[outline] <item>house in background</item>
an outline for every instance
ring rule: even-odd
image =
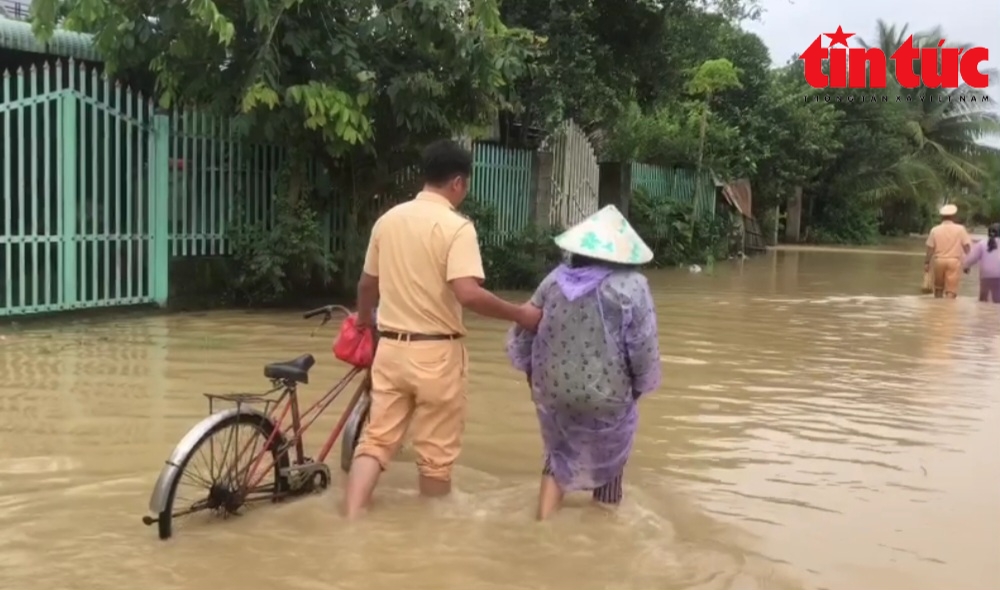
[[[30,17],[30,12],[31,0],[0,0],[0,17],[3,17],[14,20],[28,21]]]

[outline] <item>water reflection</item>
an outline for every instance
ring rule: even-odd
[[[200,392],[260,389],[259,365],[307,351],[329,359],[329,334],[315,338],[295,314],[238,312],[129,317],[7,332],[0,345],[0,587],[37,588],[145,584],[161,588],[237,587],[279,583],[288,588],[478,587],[726,589],[785,588],[976,589],[992,587],[1000,577],[998,555],[1000,410],[995,385],[1000,375],[1000,312],[969,299],[948,302],[919,297],[920,256],[825,252],[780,252],[736,266],[720,265],[713,274],[666,271],[651,274],[661,321],[665,384],[642,408],[640,438],[627,472],[626,504],[611,516],[577,501],[554,521],[540,526],[530,520],[541,454],[529,396],[501,354],[503,324],[476,320],[469,341],[474,367],[467,439],[454,497],[440,503],[425,503],[413,494],[414,470],[405,457],[388,472],[370,521],[348,525],[334,515],[332,495],[314,497],[185,534],[166,544],[138,522],[157,470],[174,443],[207,409]],[[333,380],[344,370],[330,359],[313,369],[316,385]]]

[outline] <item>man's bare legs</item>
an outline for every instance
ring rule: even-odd
[[[451,493],[451,481],[435,478],[427,477],[421,474],[418,479],[419,492],[422,496],[432,498],[445,496]]]
[[[347,480],[342,510],[347,519],[354,519],[363,514],[370,505],[373,493],[382,472],[381,466],[375,458],[367,455],[362,455],[354,458]],[[418,480],[419,491],[422,497],[436,498],[448,495],[451,491],[451,480],[428,477],[421,475]]]
[[[361,455],[354,458],[346,483],[343,507],[343,512],[346,518],[353,519],[361,515],[368,507],[371,501],[371,497],[380,477],[382,469],[380,463],[373,457],[366,455]]]
[[[542,476],[539,493],[536,518],[539,520],[545,520],[558,511],[561,506],[564,495],[552,475],[546,474]]]

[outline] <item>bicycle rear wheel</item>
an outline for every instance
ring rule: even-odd
[[[202,436],[178,465],[179,469],[171,484],[163,510],[158,516],[159,537],[164,540],[172,536],[176,518],[192,518],[198,514],[224,518],[241,513],[240,509],[265,501],[274,501],[288,489],[281,472],[289,466],[288,449],[281,449],[281,436],[274,437],[269,449],[265,447],[275,427],[266,416],[255,414],[234,414],[215,425]],[[250,469],[256,464],[254,472],[264,474],[259,483],[251,481]]]

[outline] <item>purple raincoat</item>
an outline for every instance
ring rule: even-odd
[[[532,303],[542,308],[544,314],[536,335],[515,327],[508,334],[507,353],[514,367],[529,374],[546,454],[554,477],[563,491],[596,489],[621,474],[630,453],[637,425],[637,398],[659,387],[661,376],[655,312],[647,281],[639,271],[594,267],[572,268],[561,264],[544,279],[532,297]]]

